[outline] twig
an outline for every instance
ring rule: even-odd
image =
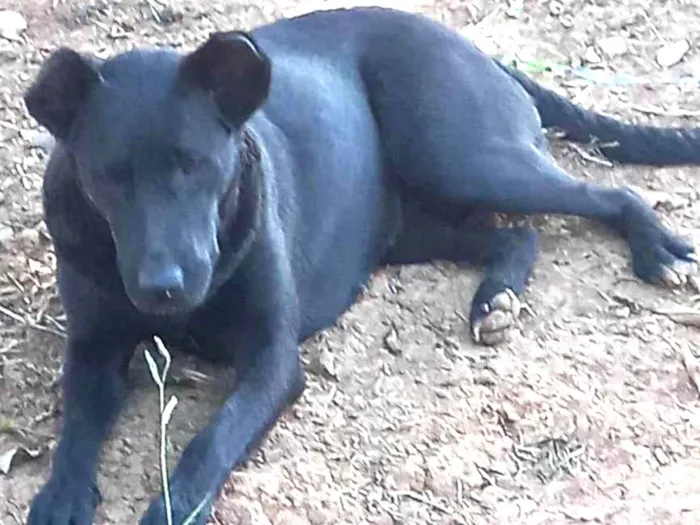
[[[165,402],[165,386],[168,372],[172,363],[170,354],[160,337],[154,335],[153,339],[159,353],[165,361],[162,371],[158,371],[157,364],[148,350],[144,350],[144,355],[151,375],[158,388],[159,396],[160,420],[160,467],[165,504],[167,525],[173,525],[173,518],[172,505],[167,467],[166,441],[167,437],[167,427],[178,401],[176,396],[171,396],[166,405]],[[210,500],[211,494],[207,493],[197,506],[185,519],[181,525],[191,525]]]
[[[26,320],[23,317],[9,309],[5,307],[0,305],[0,313],[22,324],[28,324]]]
[[[647,25],[658,40],[664,44],[667,44],[667,41],[654,25],[648,15],[644,9],[641,9],[641,13]]]
[[[147,4],[150,10],[153,17],[157,23],[161,23],[162,19],[160,15],[160,10],[166,7],[165,3],[158,0],[146,0],[146,4]]]
[[[605,159],[599,158],[585,151],[582,147],[577,144],[573,143],[566,144],[572,149],[576,151],[583,159],[596,164],[602,165],[608,167],[613,167],[613,163]]]
[[[165,401],[165,384],[170,366],[171,362],[171,358],[169,353],[162,341],[157,335],[153,337],[158,351],[165,360],[165,364],[162,371],[159,373],[158,368],[153,358],[148,350],[144,350],[144,354],[152,377],[158,388],[159,397],[160,419],[160,466],[164,496],[166,512],[167,525],[173,525],[172,506],[167,468],[166,442],[167,434],[167,425],[174,409],[177,403],[177,398],[172,396],[166,406]]]
[[[37,331],[47,333],[65,339],[66,337],[66,333],[46,326],[34,323],[27,323],[28,327]]]
[[[449,509],[437,503],[418,493],[410,491],[398,491],[393,493],[398,498],[405,497],[411,499],[417,502],[422,503],[431,507],[445,514],[450,514]]]
[[[67,337],[66,336],[65,332],[61,332],[55,329],[35,323],[28,321],[20,315],[13,311],[5,307],[0,305],[0,313],[26,327],[42,332],[47,333],[63,338]]]
[[[19,518],[17,512],[14,511],[20,509],[17,509],[15,503],[11,504],[16,508],[14,509],[8,509],[7,512],[15,521],[18,525],[22,525],[23,521]]]
[[[48,314],[44,314],[44,319],[48,321],[51,324],[59,331],[64,333],[67,331],[66,330],[65,326],[52,316]]]

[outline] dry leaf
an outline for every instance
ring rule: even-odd
[[[167,426],[171,420],[172,414],[178,402],[177,398],[172,395],[170,399],[164,408],[162,415],[162,422],[163,426]]]
[[[0,455],[0,473],[5,475],[9,474],[10,470],[19,463],[38,458],[43,453],[43,449],[30,449],[20,446],[12,448],[8,451]]]

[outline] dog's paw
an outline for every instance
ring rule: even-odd
[[[669,288],[679,288],[685,286],[693,277],[697,275],[698,269],[698,265],[696,261],[678,260],[669,265],[662,265],[656,283]]]
[[[35,497],[31,504],[27,525],[92,525],[95,510],[102,498],[95,484],[84,484],[66,483],[50,480]]]
[[[644,235],[630,243],[632,248],[633,264],[634,273],[641,279],[649,283],[673,289],[683,287],[698,273],[698,258],[692,245],[664,230],[658,229]]]
[[[498,344],[504,341],[510,328],[515,324],[519,316],[521,308],[521,303],[516,294],[510,289],[506,287],[505,291],[499,293],[492,297],[489,301],[478,304],[474,304],[473,308],[471,326],[472,332],[475,342],[490,346]]]
[[[194,503],[189,502],[192,498],[187,497],[175,490],[171,492],[171,504],[173,523],[179,525],[187,523],[189,525],[206,525],[212,509],[212,502],[210,497],[203,498],[199,501]],[[141,519],[138,525],[164,525],[168,523],[166,516],[166,507],[164,498],[162,494],[152,501],[148,509]]]

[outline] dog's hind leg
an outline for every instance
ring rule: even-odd
[[[476,208],[505,213],[574,215],[598,221],[613,229],[626,239],[631,249],[634,272],[641,280],[675,285],[683,282],[684,263],[693,259],[693,248],[664,227],[650,206],[630,190],[603,187],[576,180],[560,169],[544,150],[540,119],[531,98],[509,75],[458,37],[433,26],[422,25],[392,46],[373,48],[377,52],[368,55],[362,71],[373,113],[379,127],[389,170],[407,189],[440,207],[459,210]]]
[[[682,285],[695,260],[693,247],[667,229],[651,207],[640,196],[628,189],[604,187],[576,180],[559,168],[550,157],[533,147],[514,146],[483,151],[469,162],[467,170],[480,176],[478,184],[463,185],[462,198],[476,201],[481,205],[496,212],[531,214],[551,213],[577,216],[597,221],[621,235],[627,242],[631,251],[633,271],[642,281],[670,286]],[[441,178],[442,190],[456,196],[458,191],[458,174]]]
[[[472,333],[476,342],[492,345],[501,342],[518,317],[520,309],[519,296],[522,292],[535,262],[537,249],[536,231],[524,228],[501,228],[489,227],[464,229],[422,214],[413,213],[405,227],[385,256],[385,264],[409,264],[440,260],[484,265],[484,277],[473,298],[469,318]]]
[[[429,164],[416,155],[413,171],[404,183],[420,188],[420,192],[446,207],[457,208],[477,207],[495,212],[521,214],[554,214],[573,215],[599,222],[614,230],[626,240],[631,251],[633,272],[643,281],[677,287],[685,282],[687,274],[694,269],[695,256],[693,247],[667,229],[649,204],[631,190],[599,186],[574,179],[558,167],[548,155],[531,145],[513,144],[486,145],[473,155],[465,155],[447,140],[444,146],[435,145],[439,150],[422,155],[430,159]],[[429,169],[432,176],[423,175]]]

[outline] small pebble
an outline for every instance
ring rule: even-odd
[[[669,67],[680,62],[690,49],[690,43],[686,40],[681,40],[672,42],[661,47],[656,54],[656,60],[659,65],[663,67]]]
[[[613,37],[608,37],[598,40],[597,45],[601,52],[609,57],[622,55],[627,52],[627,46],[626,39],[622,36],[611,36]]]
[[[20,35],[27,29],[27,23],[23,16],[18,11],[4,10],[0,10],[0,37],[15,41],[20,39]]]

